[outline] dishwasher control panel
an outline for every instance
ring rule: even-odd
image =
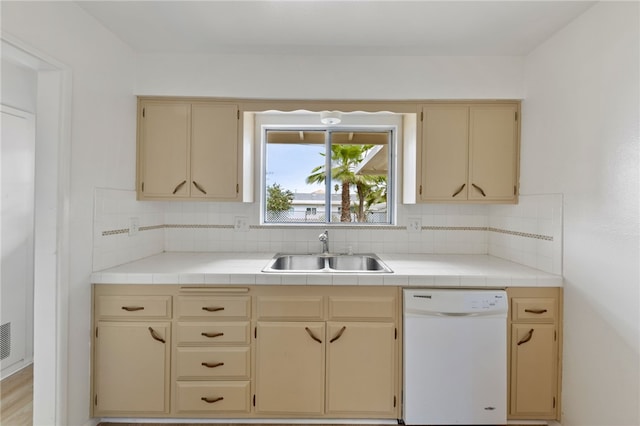
[[[508,308],[507,296],[505,290],[468,290],[420,289],[412,290],[406,289],[404,292],[404,309],[405,313],[410,313],[426,315],[432,314],[449,315],[495,314],[502,315],[506,315]]]

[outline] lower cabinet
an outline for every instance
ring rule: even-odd
[[[401,419],[401,289],[397,287],[371,286],[245,286],[114,285],[102,284],[93,286],[94,318],[91,413],[93,417],[146,418],[274,418]],[[510,308],[508,323],[508,403],[510,420],[560,420],[562,316],[562,288],[508,288]]]
[[[261,322],[257,322],[256,338],[256,413],[285,415],[292,414],[302,417],[323,415],[324,409],[325,351],[325,324],[321,322]]]
[[[93,409],[94,415],[105,416],[115,416],[134,413],[140,416],[161,415],[169,413],[169,366],[171,342],[170,337],[170,322],[108,322],[104,321],[97,324],[95,337],[96,347],[94,358],[94,394]]]
[[[561,347],[561,288],[513,288],[508,290],[510,301],[510,325],[509,346],[510,354],[509,389],[509,419],[559,419]]]
[[[328,322],[326,340],[327,338],[326,412],[339,418],[343,414],[355,415],[353,414],[371,415],[383,418],[394,416],[398,402],[394,384],[396,380],[396,336],[397,330],[393,322]]]
[[[256,351],[256,414],[295,416],[299,417],[364,418],[394,419],[400,417],[399,384],[398,295],[399,289],[391,288],[364,288],[298,289],[296,294],[287,289],[271,291],[267,294],[257,296]]]

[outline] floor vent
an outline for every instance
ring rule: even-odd
[[[5,360],[3,359],[8,358],[11,352],[11,321],[1,325],[0,328],[0,360]]]

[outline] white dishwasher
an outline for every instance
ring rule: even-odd
[[[463,424],[467,425],[506,424],[507,388],[507,320],[508,306],[506,292],[501,290],[455,290],[405,289],[404,294],[404,352],[404,423],[410,425],[446,425]]]

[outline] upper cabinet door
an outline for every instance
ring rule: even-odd
[[[475,105],[470,107],[469,126],[470,153],[469,174],[469,186],[468,193],[469,200],[508,201],[515,200],[517,193],[518,155],[518,134],[517,105],[499,104],[497,105]]]
[[[138,187],[139,198],[170,197],[185,197],[189,195],[188,149],[190,136],[190,104],[182,102],[147,102],[141,105],[139,116],[138,176]]]
[[[418,191],[420,201],[450,202],[517,203],[517,191],[519,167],[519,145],[518,102],[492,103],[452,103],[425,105],[422,110],[422,137],[420,165],[420,183]]]
[[[419,198],[424,201],[448,201],[465,200],[467,196],[468,138],[468,105],[437,104],[424,107],[422,113],[422,131],[421,178],[419,190]]]
[[[237,105],[219,104],[197,104],[193,103],[191,113],[191,197],[196,198],[223,199],[236,200],[239,194],[239,180],[238,176],[239,152],[238,130],[239,124]]]

